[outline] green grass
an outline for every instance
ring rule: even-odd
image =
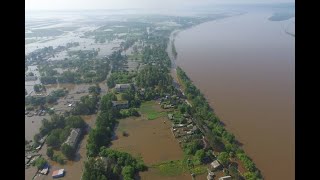
[[[183,162],[182,160],[178,160],[174,161],[170,161],[162,163],[153,166],[159,170],[160,175],[165,176],[177,176],[187,171],[186,167]]]
[[[142,102],[140,109],[139,107],[139,110],[142,114],[147,116],[148,120],[152,120],[156,119],[160,117],[163,117],[167,115],[167,112],[163,111],[160,111],[156,110],[156,106],[160,106],[153,101]]]
[[[120,95],[123,93],[119,93],[115,94],[116,96],[118,101],[121,101],[122,100],[122,96]]]
[[[189,172],[187,173],[193,173],[196,175],[198,175],[203,174],[207,172],[207,165],[198,165],[191,168],[188,167],[186,160],[178,160],[174,161],[169,161],[161,163],[152,166],[158,170],[160,175],[165,176],[177,176],[183,173]]]

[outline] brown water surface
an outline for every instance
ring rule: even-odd
[[[244,144],[243,148],[254,161],[266,180],[294,180],[295,164],[295,120],[294,111],[295,99],[294,95],[295,91],[294,71],[295,63],[295,38],[285,33],[284,29],[293,20],[279,21],[271,21],[267,20],[273,13],[248,13],[248,14],[232,17],[216,21],[205,23],[179,33],[176,39],[175,44],[178,54],[177,64],[183,68],[194,83],[205,95],[221,120],[226,124],[226,128],[233,133],[240,142]]]
[[[147,166],[170,160],[176,160],[183,159],[183,152],[179,145],[177,141],[173,136],[170,130],[171,126],[168,122],[168,120],[166,117],[160,118],[153,120],[148,120],[144,118],[134,118],[130,117],[125,119],[120,120],[116,132],[117,139],[113,141],[111,148],[127,152],[137,157],[138,156],[142,157]],[[149,170],[145,172],[142,172],[139,174],[141,179],[173,179],[178,180],[191,179],[190,174],[186,173],[182,174],[178,176],[170,177],[165,177],[160,175],[157,169],[153,168],[149,168]],[[127,132],[130,135],[125,138],[122,134],[123,131]],[[168,123],[164,123],[165,120]]]

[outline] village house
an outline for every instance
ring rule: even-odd
[[[69,145],[74,148],[75,148],[76,145],[78,141],[81,134],[81,129],[79,128],[73,128],[71,131],[71,132],[69,136],[65,142],[63,142]]]
[[[35,76],[25,76],[25,81],[33,81],[37,80],[37,77]]]
[[[123,92],[129,89],[131,85],[129,84],[116,84],[115,86],[115,90],[118,92]]]
[[[128,101],[112,101],[113,108],[114,107],[120,109],[124,109],[129,108],[129,106]]]
[[[52,178],[59,178],[64,176],[65,170],[64,169],[61,169],[53,171],[52,176]]]
[[[216,169],[220,167],[220,162],[219,164],[218,160],[213,161],[211,164],[210,164],[213,169]]]

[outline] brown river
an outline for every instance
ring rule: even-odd
[[[252,158],[266,180],[294,180],[295,166],[295,95],[295,38],[285,33],[285,28],[292,23],[293,19],[282,21],[271,21],[267,20],[273,13],[265,13],[254,12],[205,23],[180,32],[176,37],[175,44],[178,53],[177,64],[184,69],[193,82],[205,95],[219,117],[226,125],[226,129],[232,132],[243,145],[244,150]]]

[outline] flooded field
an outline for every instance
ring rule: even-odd
[[[295,38],[284,32],[289,28],[294,28],[292,19],[281,21],[268,21],[273,12],[267,13],[253,12],[242,15],[205,23],[179,33],[176,38],[175,45],[178,53],[177,64],[184,70],[194,83],[204,94],[219,117],[226,125],[226,129],[233,133],[240,142],[244,144],[243,148],[256,164],[266,179],[278,180],[294,180],[295,164],[295,136],[294,132],[295,124],[294,108],[295,62]]]
[[[30,38],[26,37],[25,54],[28,54],[33,51],[46,47],[51,46],[55,48],[59,46],[64,46],[68,43],[79,42],[79,46],[71,48],[69,50],[86,50],[99,49],[98,57],[103,57],[111,54],[114,48],[119,48],[121,42],[125,41],[121,39],[116,39],[109,42],[101,43],[96,43],[94,38],[89,38],[84,36],[84,32],[95,30],[100,26],[91,24],[90,25],[86,22],[78,22],[76,26],[71,26],[67,24],[58,21],[51,23],[54,25],[49,26],[44,22],[39,22],[39,26],[43,26],[40,28],[48,31],[58,31],[63,33],[56,36],[49,33],[44,35],[41,35],[33,37]],[[62,51],[53,58],[48,59],[51,60],[64,60],[64,58],[68,58],[66,51]],[[40,29],[36,27],[28,26],[26,31],[26,35],[34,30]]]
[[[116,140],[112,141],[112,145],[111,148],[121,151],[129,152],[131,154],[137,157],[142,157],[147,166],[150,166],[154,164],[159,163],[163,161],[174,160],[178,160],[183,158],[183,152],[179,145],[178,141],[174,137],[170,129],[171,125],[166,117],[158,118],[154,120],[148,120],[144,117],[139,117],[135,118],[132,117],[128,118],[119,120],[119,124],[116,130]],[[190,174],[186,173],[182,174],[178,176],[170,177],[165,177],[160,175],[157,169],[151,168],[147,171],[139,174],[141,179],[175,179],[180,180],[187,179],[191,179]],[[130,134],[126,137],[122,135],[123,130],[124,131]]]
[[[113,141],[111,148],[117,149],[117,150],[129,152],[135,156],[142,156],[144,161],[148,165],[163,161],[172,160],[177,160],[183,158],[183,153],[181,149],[177,140],[173,136],[170,130],[171,124],[163,122],[169,120],[165,117],[152,120],[148,120],[140,117],[136,118],[132,118],[128,118],[119,120],[119,124],[116,130],[117,139]],[[123,131],[127,132],[130,135],[127,137],[122,136]]]
[[[50,119],[50,116],[48,115],[44,116],[33,116],[31,117],[25,116],[25,139],[31,141],[29,140],[33,140],[34,135],[38,133],[40,128],[42,124],[42,120],[45,119],[43,118]]]

